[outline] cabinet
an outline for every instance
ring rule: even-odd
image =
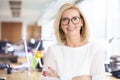
[[[31,40],[29,39],[33,38],[37,40],[39,40],[41,37],[41,26],[33,25],[28,25],[27,30],[27,40]]]

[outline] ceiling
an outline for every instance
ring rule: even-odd
[[[49,21],[49,20],[53,19],[56,13],[56,12],[61,5],[66,2],[72,2],[77,3],[81,1],[82,0],[0,0],[0,22],[9,21],[20,21],[29,23],[33,23],[38,21],[42,23],[41,24],[45,22],[45,21]]]

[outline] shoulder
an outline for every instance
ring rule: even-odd
[[[55,52],[60,50],[63,45],[64,44],[59,43],[55,43],[55,44],[50,45],[47,50],[47,52]]]
[[[50,45],[47,50],[46,53],[46,55],[50,57],[51,56],[58,56],[59,54],[60,52],[61,54],[61,47],[64,45],[57,43]]]
[[[104,55],[104,54],[106,50],[106,48],[103,43],[102,43],[98,41],[92,41],[88,44],[90,44],[90,47],[89,48],[92,55],[98,55],[96,56]]]
[[[91,61],[93,61],[94,64],[94,61],[104,61],[106,55],[105,52],[106,54],[106,49],[104,45],[105,44],[100,43],[102,42],[97,42],[95,41],[91,43],[90,53],[90,57]]]
[[[56,43],[51,45],[47,48],[51,48],[55,49],[63,46],[63,44],[61,43]]]
[[[89,43],[91,48],[98,49],[105,49],[106,47],[107,46],[103,43],[105,42],[95,41],[90,41]]]

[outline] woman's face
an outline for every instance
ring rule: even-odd
[[[80,31],[82,24],[83,26],[82,19],[81,20],[80,16],[79,12],[75,9],[67,9],[69,10],[65,10],[62,15],[61,20],[61,28],[67,37],[68,36],[80,36]]]

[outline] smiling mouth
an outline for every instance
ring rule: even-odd
[[[67,28],[68,31],[71,31],[76,29],[76,27],[71,27],[73,28]]]

